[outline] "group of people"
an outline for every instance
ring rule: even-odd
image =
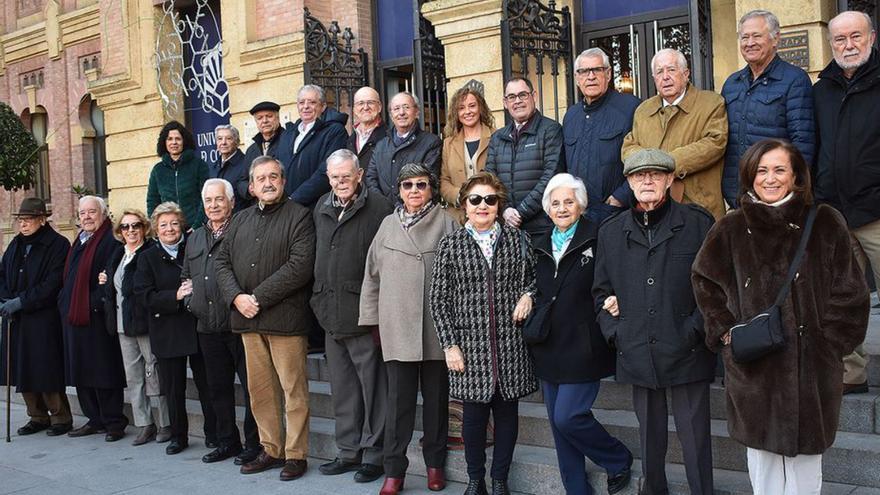
[[[243,475],[280,467],[282,480],[297,479],[307,471],[309,401],[306,362],[310,336],[322,335],[330,375],[338,456],[318,469],[327,476],[353,472],[356,483],[385,478],[380,495],[403,491],[420,392],[422,397],[422,448],[429,490],[444,489],[451,398],[461,401],[461,429],[469,480],[465,495],[488,494],[486,452],[492,426],[491,492],[505,495],[518,432],[518,400],[542,390],[566,492],[592,494],[584,462],[587,457],[607,473],[608,494],[627,487],[634,455],[599,423],[590,411],[606,376],[631,385],[639,431],[644,493],[667,493],[668,394],[692,494],[713,493],[709,392],[719,354],[724,364],[730,436],[747,446],[750,478],[756,495],[821,492],[821,455],[834,441],[842,394],[867,391],[862,352],[869,310],[865,266],[880,270],[879,128],[863,124],[880,119],[880,66],[870,17],[846,11],[828,23],[834,58],[813,87],[806,73],[778,58],[779,22],[770,11],[747,12],[738,25],[741,52],[748,65],[728,78],[720,95],[692,86],[684,54],[661,49],[650,63],[658,95],[643,102],[613,89],[609,56],[595,47],[578,55],[574,69],[583,100],[569,108],[561,125],[536,111],[536,93],[529,79],[513,78],[505,83],[503,103],[511,122],[498,130],[480,89],[466,85],[451,96],[445,140],[420,129],[418,97],[403,91],[389,99],[387,124],[378,92],[366,86],[354,93],[354,131],[346,133],[347,116],[327,106],[322,88],[306,84],[297,95],[298,120],[281,127],[278,104],[262,101],[250,110],[259,132],[243,153],[235,126],[217,127],[218,164],[199,160],[192,136],[182,124],[172,121],[161,130],[145,210],[126,209],[111,223],[104,199],[88,195],[79,200],[80,230],[72,245],[46,223],[51,213],[41,199],[27,198],[17,213],[19,232],[4,254],[0,274],[0,312],[10,329],[12,374],[31,419],[18,434],[124,437],[123,389],[128,388],[137,444],[168,441],[167,454],[188,448],[186,386],[188,366],[199,391],[209,463],[234,457]],[[732,332],[787,292],[779,304],[784,347],[747,363],[731,353]],[[64,386],[74,386],[87,423],[74,430]],[[235,376],[247,396],[243,441],[235,421]],[[806,254],[790,284],[785,277],[805,230]]]

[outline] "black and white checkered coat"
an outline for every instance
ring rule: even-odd
[[[440,342],[443,347],[458,345],[463,352],[465,372],[449,372],[450,396],[466,401],[486,403],[490,401],[496,387],[500,389],[503,399],[510,400],[517,399],[535,391],[537,387],[532,361],[522,337],[521,326],[514,323],[512,317],[515,306],[522,295],[535,289],[535,259],[526,236],[516,229],[503,226],[495,247],[491,269],[476,242],[464,228],[445,236],[439,243],[433,268],[430,298],[431,310]]]

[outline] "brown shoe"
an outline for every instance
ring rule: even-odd
[[[865,382],[858,384],[843,384],[843,395],[852,394],[856,394],[867,393],[869,390],[868,385],[866,380]]]
[[[280,480],[285,481],[289,481],[297,479],[303,476],[307,469],[307,461],[304,459],[296,459],[294,460],[287,460],[280,474]]]
[[[88,424],[86,424],[78,428],[71,430],[68,434],[69,437],[81,437],[101,433],[106,433],[106,429],[100,428],[96,428]]]
[[[275,458],[269,455],[264,451],[253,461],[242,465],[240,469],[240,474],[253,474],[262,472],[271,469],[281,467],[285,465],[285,459]]]
[[[172,437],[172,432],[170,426],[166,426],[164,427],[160,427],[157,432],[155,439],[156,443],[164,443],[170,441]]]
[[[132,446],[139,446],[150,442],[156,439],[157,431],[157,427],[153,424],[149,425],[141,428],[140,432],[132,443]]]

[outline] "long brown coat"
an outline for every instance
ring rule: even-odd
[[[726,371],[727,413],[731,436],[747,446],[787,456],[820,454],[834,443],[842,397],[843,357],[865,338],[869,311],[869,299],[864,277],[854,259],[846,225],[840,213],[828,206],[820,206],[804,259],[790,293],[781,307],[786,344],[782,350],[749,363],[738,364],[732,360],[729,346],[722,347],[720,339],[733,325],[753,317],[769,307],[777,295],[796,250],[808,208],[799,196],[778,207],[757,204],[744,195],[741,208],[723,217],[709,233],[694,263],[692,279],[696,300],[704,316],[707,347],[722,354]]]
[[[464,218],[463,210],[456,209],[460,187],[469,176],[466,169],[464,132],[461,131],[443,140],[442,160],[440,178],[441,195],[450,207],[449,211],[461,222]],[[482,171],[485,167],[489,142],[494,129],[481,124],[481,136],[476,155],[476,172]]]
[[[407,231],[403,231],[396,211],[384,219],[369,248],[360,298],[360,311],[358,324],[362,326],[379,326],[383,357],[385,361],[397,361],[412,362],[445,359],[429,310],[429,294],[432,269],[438,243],[445,235],[458,229],[457,222],[442,208],[437,206]]]
[[[635,112],[632,131],[625,137],[621,153],[623,159],[643,148],[659,148],[671,154],[675,158],[677,183],[684,186],[682,202],[697,204],[709,210],[717,221],[725,212],[721,187],[721,180],[728,135],[728,123],[724,100],[721,96],[711,91],[701,90],[688,83],[684,98],[677,106],[663,107],[663,100],[658,94],[642,103]]]

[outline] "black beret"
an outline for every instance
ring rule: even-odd
[[[252,115],[260,111],[269,110],[269,111],[280,112],[280,106],[276,103],[268,101],[263,101],[253,106],[249,112]]]

